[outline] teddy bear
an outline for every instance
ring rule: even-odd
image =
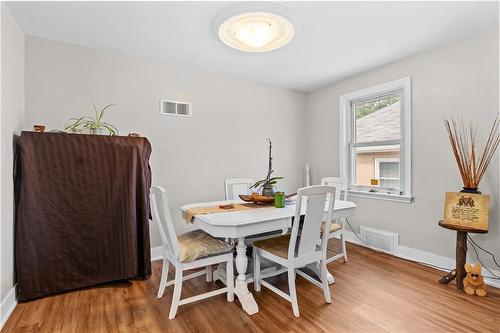
[[[465,264],[466,276],[463,280],[464,290],[467,294],[471,295],[486,296],[487,293],[484,284],[484,280],[481,274],[482,269],[481,264],[470,264]]]

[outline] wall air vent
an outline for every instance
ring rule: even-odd
[[[191,117],[192,115],[191,105],[192,104],[183,102],[175,101],[170,101],[162,99],[160,101],[160,114],[163,115],[171,115],[176,116]]]
[[[388,253],[394,255],[395,250],[399,243],[399,236],[398,234],[368,227],[360,226],[360,233],[361,239],[363,239],[369,247]]]

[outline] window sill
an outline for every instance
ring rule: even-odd
[[[373,199],[391,201],[406,203],[411,203],[413,198],[411,196],[407,196],[395,194],[390,194],[378,192],[372,192],[356,190],[349,190],[349,196],[354,197],[368,198]]]

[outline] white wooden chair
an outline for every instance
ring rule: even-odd
[[[239,178],[235,179],[227,179],[224,181],[225,189],[225,200],[239,200],[239,195],[242,194],[242,195],[251,194],[250,186],[255,182],[251,179],[243,178]]]
[[[335,188],[331,186],[316,185],[299,189],[297,193],[296,210],[291,234],[272,239],[259,241],[254,243],[254,287],[256,291],[260,291],[262,285],[291,302],[294,315],[298,317],[299,313],[295,283],[296,273],[323,289],[325,299],[327,303],[331,303],[331,297],[327,277],[326,256],[328,233],[331,221],[334,200],[328,200],[327,218],[324,220],[325,204],[327,194],[335,199]],[[289,295],[270,284],[262,279],[260,263],[262,257],[279,264],[285,268],[270,275],[266,273],[267,277],[288,271]],[[320,264],[320,275],[321,283],[298,269],[314,263]],[[304,203],[306,207],[304,221],[301,229],[299,228],[301,215],[301,207]]]
[[[330,239],[339,237],[341,242],[341,252],[327,259],[327,263],[343,258],[345,263],[347,260],[347,255],[345,237],[345,218],[341,218],[336,220],[331,223],[330,231],[328,237]],[[347,179],[338,177],[327,177],[321,179],[321,185],[327,185],[332,186],[336,188],[335,196],[335,200],[347,200],[348,194],[348,184]]]
[[[200,230],[193,231],[177,236],[175,232],[169,208],[166,192],[164,189],[158,186],[153,186],[151,189],[150,199],[153,219],[157,223],[162,242],[163,254],[163,263],[161,279],[157,297],[161,298],[167,286],[174,284],[174,291],[169,315],[169,319],[173,319],[176,314],[178,306],[196,301],[227,292],[227,301],[232,302],[234,298],[233,255],[233,250],[234,246],[223,241],[215,238]],[[207,274],[207,280],[211,272],[207,270],[203,270],[183,277],[183,271],[209,266],[223,262],[227,264],[227,287],[222,288],[209,292],[184,299],[180,298],[183,281],[199,276]],[[169,262],[175,267],[175,281],[168,281]]]

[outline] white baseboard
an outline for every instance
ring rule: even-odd
[[[432,266],[437,269],[444,271],[449,271],[455,268],[455,260],[451,258],[446,257],[402,245],[398,245],[395,249],[394,255],[401,258],[413,261],[417,261],[425,265]]]
[[[455,268],[455,259],[443,256],[401,245],[396,246],[394,256],[419,263],[423,265],[427,265],[445,272],[449,271]],[[500,280],[492,278],[490,273],[483,268],[483,273],[485,284],[498,288],[500,288]],[[359,239],[351,230],[345,230],[346,241],[352,243],[366,247]],[[500,271],[490,269],[495,276],[500,276]]]
[[[1,301],[0,306],[0,330],[1,330],[14,310],[17,304],[16,295],[16,287],[14,286],[7,294],[5,298]]]
[[[497,288],[500,288],[500,280],[496,279],[492,279],[492,278],[485,277],[484,279],[484,283],[487,285]],[[500,276],[500,272],[499,271],[491,270],[493,271],[495,275]]]
[[[151,250],[151,261],[155,261],[162,260],[163,258],[163,250],[161,246],[157,246],[159,247],[152,247]]]

